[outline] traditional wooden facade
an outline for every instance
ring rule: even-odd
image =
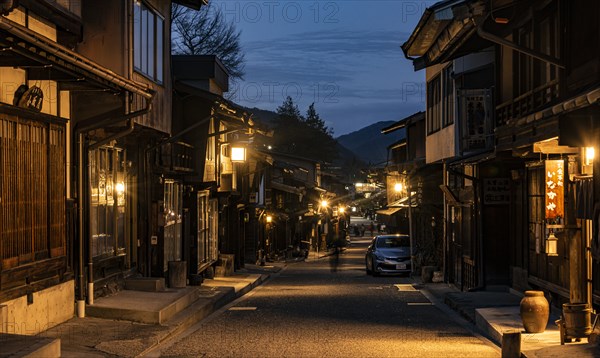
[[[549,291],[557,302],[586,303],[598,302],[598,279],[591,275],[593,263],[588,251],[591,247],[593,228],[598,222],[592,222],[595,199],[592,188],[598,184],[593,167],[597,165],[584,148],[598,148],[593,121],[597,120],[600,77],[599,66],[600,52],[596,49],[589,49],[588,43],[598,42],[599,26],[595,20],[600,14],[600,5],[582,1],[536,1],[507,8],[516,14],[513,20],[503,27],[482,25],[478,34],[498,44],[498,88],[496,114],[498,122],[496,151],[509,151],[523,160],[523,169],[517,173],[524,212],[515,212],[510,221],[519,223],[520,231],[515,233],[518,254],[511,263],[517,276],[527,278],[526,284]],[[559,201],[565,204],[563,210],[555,215],[547,210],[555,204],[548,202],[554,192],[548,185],[552,171],[548,165],[557,159],[563,166],[563,193],[557,194]],[[552,235],[558,238],[557,253],[548,254],[545,244]]]
[[[494,70],[494,47],[484,41],[477,43],[481,50],[475,54],[463,50],[463,46],[472,46],[464,43],[454,37],[467,36],[473,32],[473,25],[464,20],[482,13],[484,7],[482,2],[462,3],[441,2],[426,10],[414,32],[402,47],[407,56],[411,56],[416,69],[426,68],[427,93],[426,130],[426,163],[439,163],[443,165],[442,177],[438,183],[444,193],[443,204],[444,220],[440,222],[443,240],[445,278],[465,290],[498,284],[508,284],[508,269],[506,263],[483,259],[501,248],[497,246],[506,234],[505,230],[494,226],[491,219],[508,215],[508,200],[482,200],[492,187],[492,183],[507,182],[505,165],[494,154],[494,133],[495,127],[493,106]]]
[[[311,242],[316,249],[321,234],[327,234],[332,241],[336,230],[331,223],[333,212],[333,206],[320,211],[319,203],[327,196],[327,191],[323,188],[321,167],[321,163],[310,159],[278,152],[269,151],[265,153],[272,159],[272,164],[268,169],[268,177],[266,197],[267,201],[265,206],[266,214],[273,216],[273,220],[269,227],[268,236],[264,241],[264,252],[273,258],[286,255],[290,248],[301,244],[301,241]]]
[[[251,187],[257,181],[263,181],[260,156],[252,155],[255,136],[261,135],[247,112],[222,97],[223,93],[228,90],[229,76],[224,67],[215,56],[173,56],[175,81],[173,137],[183,141],[191,147],[192,170],[181,178],[185,188],[183,205],[189,214],[189,228],[185,234],[194,239],[185,245],[192,248],[186,256],[189,261],[190,275],[202,275],[207,269],[211,274],[223,254],[233,258],[233,269],[241,268],[246,261],[255,263],[256,257],[247,259],[247,236],[253,236],[256,232],[251,223],[255,215],[254,205],[250,205]],[[244,158],[235,158],[234,148],[243,148],[246,153]],[[253,202],[258,196],[253,192]]]
[[[426,152],[426,117],[425,112],[418,112],[380,130],[385,135],[403,130],[403,138],[388,147],[388,162],[386,166],[386,180],[387,202],[386,209],[378,211],[378,218],[383,217],[389,232],[396,233],[410,233],[412,240],[414,260],[413,264],[416,271],[425,266],[443,267],[443,238],[442,234],[443,210],[442,194],[439,188],[442,175],[442,165],[438,163],[425,164]]]
[[[488,275],[490,268],[500,269],[497,276],[475,279],[481,286],[507,281],[517,289],[540,288],[555,298],[555,302],[590,303],[597,301],[595,271],[590,254],[594,245],[592,235],[597,225],[594,209],[597,198],[591,189],[597,185],[597,162],[590,155],[598,144],[597,130],[593,123],[598,112],[599,54],[596,48],[589,50],[588,41],[596,42],[600,33],[597,22],[599,5],[581,1],[546,1],[514,2],[497,0],[489,2],[477,1],[441,2],[427,10],[415,32],[403,47],[408,56],[413,56],[416,68],[430,67],[452,60],[456,68],[457,59],[475,55],[482,56],[491,48],[494,55],[492,64],[494,89],[490,116],[493,124],[492,146],[485,146],[494,150],[491,157],[479,157],[476,172],[457,173],[463,180],[476,181],[483,190],[473,191],[473,199],[485,205],[486,201],[508,206],[501,212],[488,212],[510,230],[490,240],[484,231],[500,229],[484,217],[478,234],[484,234],[486,241],[498,241],[490,247],[505,247],[504,251],[482,249],[479,258],[482,270],[474,273]],[[461,85],[472,85],[488,75],[460,79]],[[465,217],[446,214],[447,221],[459,221],[464,227]],[[557,252],[553,252],[550,242],[557,242]],[[556,170],[550,169],[557,163],[561,166]],[[451,191],[445,199],[453,200]],[[463,127],[470,128],[467,122]]]
[[[130,80],[143,89],[143,93],[130,91],[121,96],[114,96],[109,93],[81,92],[74,95],[72,116],[80,147],[78,181],[85,184],[80,186],[83,202],[81,206],[86,216],[80,231],[86,246],[84,258],[87,271],[88,303],[94,302],[92,292],[98,295],[118,289],[126,276],[140,276],[166,277],[169,261],[184,261],[182,246],[184,212],[182,204],[183,186],[178,176],[190,170],[189,147],[180,143],[170,143],[166,155],[162,145],[172,133],[172,89],[170,43],[170,1],[116,1],[100,2],[87,1],[82,3],[82,19],[87,30],[76,49],[82,54],[94,59],[111,71]],[[187,6],[198,8],[202,1]],[[85,167],[91,168],[86,172],[82,172]]]
[[[1,57],[0,80],[2,84],[2,158],[3,198],[1,208],[5,222],[1,229],[0,303],[6,307],[9,317],[3,317],[2,322],[14,322],[16,327],[28,327],[31,319],[47,318],[47,322],[34,322],[33,329],[11,330],[15,333],[34,334],[72,317],[75,296],[79,315],[84,315],[85,300],[91,305],[95,295],[116,288],[120,279],[132,274],[149,274],[151,235],[160,224],[150,210],[146,211],[151,181],[147,148],[170,132],[170,1],[25,1],[9,8],[6,4],[0,22],[0,44],[4,50]],[[43,315],[31,315],[32,311],[48,313]],[[200,1],[187,5],[200,7]]]

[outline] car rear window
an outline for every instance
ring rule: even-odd
[[[389,248],[402,247],[406,247],[410,246],[410,242],[408,237],[404,236],[400,236],[402,237],[381,237],[377,238],[376,247],[381,248]]]

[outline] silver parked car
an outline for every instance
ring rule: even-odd
[[[408,235],[396,234],[386,235],[375,236],[367,250],[365,260],[366,270],[368,274],[378,275],[382,273],[397,274],[411,272],[410,245],[410,240]]]

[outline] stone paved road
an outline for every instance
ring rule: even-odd
[[[155,352],[167,357],[392,357],[499,357],[500,353],[497,347],[472,335],[466,328],[448,317],[411,285],[412,279],[405,277],[373,277],[366,275],[363,263],[367,240],[355,241],[352,246],[340,256],[340,266],[338,272],[331,272],[328,259],[292,264],[262,286],[226,307],[195,327],[196,331]]]

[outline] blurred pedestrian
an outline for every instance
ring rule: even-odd
[[[333,247],[333,251],[331,255],[330,256],[330,269],[332,273],[333,273],[337,272],[339,263],[339,257],[340,249],[339,251],[339,246],[336,242]]]

